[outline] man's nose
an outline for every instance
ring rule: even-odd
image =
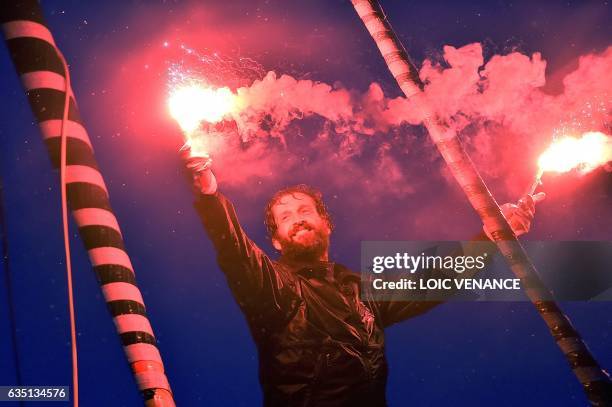
[[[302,227],[306,226],[307,222],[303,219],[298,215],[297,214],[295,222],[293,225],[293,229],[301,228]]]

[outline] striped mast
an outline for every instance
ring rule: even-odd
[[[136,283],[133,267],[125,248],[121,231],[110,204],[108,191],[97,164],[90,139],[80,117],[74,94],[68,89],[70,95],[68,117],[64,129],[67,136],[67,149],[66,178],[67,200],[85,246],[104,297],[123,345],[126,356],[147,407],[173,407],[175,404],[155,337],[147,315],[142,295]],[[54,167],[58,168],[60,164],[60,143],[66,85],[65,71],[61,55],[45,22],[41,8],[36,0],[20,0],[3,3],[0,9],[0,20],[11,58],[24,87],[33,113],[38,123]]]
[[[572,370],[582,385],[590,403],[595,406],[605,406],[612,405],[611,384],[609,375],[601,368],[568,318],[551,298],[551,294],[538,277],[536,270],[503,215],[497,203],[486,186],[455,133],[422,98],[419,107],[424,118],[423,122],[430,136],[456,180],[463,190],[469,201],[491,233],[500,251],[513,272],[521,281],[527,295],[536,308],[548,327],[557,344],[570,364]],[[418,100],[422,93],[424,85],[415,66],[389,24],[380,5],[377,0],[352,0],[354,8],[378,47],[389,69],[407,98],[414,98]]]

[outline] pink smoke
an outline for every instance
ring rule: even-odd
[[[116,128],[124,137],[113,148],[113,154],[141,154],[159,158],[167,157],[182,144],[181,133],[166,111],[168,61],[180,60],[183,56],[174,45],[184,43],[204,54],[218,49],[230,58],[241,59],[241,48],[256,58],[265,54],[266,65],[275,67],[279,73],[263,74],[254,81],[238,81],[234,72],[228,72],[232,89],[248,101],[249,108],[240,114],[240,124],[227,126],[220,136],[219,150],[213,151],[214,168],[223,188],[256,195],[262,186],[272,187],[301,182],[306,182],[359,198],[351,203],[369,209],[383,207],[388,202],[408,202],[415,198],[420,206],[410,216],[423,215],[418,224],[404,226],[424,231],[436,228],[443,236],[446,225],[437,220],[436,213],[450,213],[446,201],[461,206],[457,213],[462,216],[471,213],[440,157],[420,126],[421,116],[415,100],[387,97],[378,83],[372,83],[363,91],[283,74],[288,71],[304,72],[285,62],[302,59],[323,60],[334,53],[308,25],[299,23],[262,25],[248,19],[235,21],[209,10],[203,11],[194,6],[183,10],[174,20],[135,19],[151,26],[142,30],[155,34],[143,49],[125,48],[121,58],[107,58],[115,65],[98,67],[114,74],[106,85],[107,93],[98,88],[97,106],[107,106]],[[599,131],[610,134],[611,78],[607,74],[612,66],[612,47],[601,52],[580,57],[576,69],[563,77],[563,88],[556,93],[549,92],[546,80],[556,73],[546,72],[546,61],[541,54],[526,55],[516,52],[484,59],[481,45],[476,43],[460,47],[444,46],[441,60],[424,60],[419,73],[427,85],[423,97],[460,135],[477,167],[499,201],[514,200],[529,186],[536,171],[537,158],[555,135]],[[336,38],[338,43],[351,45],[352,30],[340,28],[323,36]],[[556,192],[562,195],[576,183],[555,183]],[[329,62],[329,66],[344,65],[347,58]],[[171,47],[161,47],[167,38]],[[301,44],[297,48],[281,44]],[[223,33],[213,27],[224,26]],[[271,43],[263,38],[277,39]]]
[[[388,99],[378,84],[372,83],[367,91],[362,93],[309,80],[299,80],[287,75],[278,76],[271,72],[250,86],[237,89],[236,93],[244,100],[248,108],[239,114],[237,140],[226,142],[223,151],[217,151],[218,170],[225,182],[232,185],[247,182],[250,177],[278,177],[291,172],[307,161],[311,172],[323,163],[329,170],[328,182],[341,184],[345,176],[366,176],[361,172],[366,169],[369,179],[375,179],[381,190],[405,195],[417,191],[418,176],[412,173],[402,157],[406,150],[434,160],[435,152],[427,139],[416,140],[414,125],[420,122],[419,100]],[[480,171],[487,177],[504,179],[506,187],[515,195],[523,192],[535,172],[537,157],[550,142],[553,135],[577,133],[591,130],[606,131],[610,125],[612,79],[606,73],[612,66],[612,47],[599,54],[592,54],[581,57],[577,69],[565,76],[563,93],[552,95],[544,92],[546,63],[538,53],[528,56],[517,52],[494,56],[485,65],[480,44],[476,43],[459,48],[446,46],[443,54],[447,67],[426,60],[421,69],[421,76],[427,83],[424,98],[464,139]],[[298,148],[293,141],[303,137],[299,122],[310,117],[319,117],[324,120]],[[366,145],[377,151],[366,163],[360,159]],[[432,171],[446,173],[439,160]],[[397,138],[405,138],[403,147],[396,146]],[[368,141],[372,136],[381,138],[379,142]],[[310,158],[312,151],[316,151],[316,159]],[[233,169],[226,173],[224,167]]]

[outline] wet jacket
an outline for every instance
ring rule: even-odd
[[[387,376],[387,365],[384,348],[384,327],[425,312],[441,302],[430,301],[374,301],[368,293],[362,297],[360,290],[360,275],[337,263],[319,262],[308,264],[293,263],[281,257],[278,261],[272,260],[249,239],[241,227],[232,204],[219,192],[213,195],[200,195],[194,205],[216,250],[218,263],[225,274],[230,288],[247,321],[259,353],[259,377],[264,397],[264,406],[369,406],[373,407],[386,406],[385,391]]]

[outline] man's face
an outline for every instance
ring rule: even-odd
[[[317,260],[326,255],[329,243],[330,227],[327,221],[319,215],[314,199],[305,193],[296,192],[282,196],[278,202],[271,208],[277,228],[276,233],[272,240],[274,247],[284,255],[304,260]]]

